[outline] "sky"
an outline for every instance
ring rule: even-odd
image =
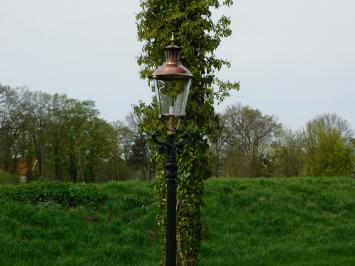
[[[294,129],[300,129],[306,122],[323,113],[334,112],[343,116],[355,129],[355,0],[238,0],[231,9],[224,9],[215,13],[216,19],[221,12],[231,17],[233,34],[230,38],[224,40],[217,51],[217,55],[230,60],[233,66],[229,69],[222,69],[218,76],[227,80],[240,81],[241,89],[215,108],[221,113],[228,105],[239,103],[257,108],[266,114],[275,115],[281,123]],[[94,100],[103,118],[109,121],[124,120],[126,115],[139,100],[149,103],[153,95],[146,81],[139,79],[139,67],[135,61],[143,45],[137,41],[135,16],[139,11],[139,1],[94,0],[0,0],[0,84],[14,86],[25,86],[31,90],[39,90],[51,93],[64,93],[73,98]]]

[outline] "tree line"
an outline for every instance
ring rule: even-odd
[[[145,118],[133,111],[127,115],[126,121],[107,122],[99,116],[99,112],[92,101],[81,101],[57,94],[52,95],[42,92],[32,92],[23,88],[12,88],[8,86],[0,86],[0,170],[12,174],[17,174],[19,162],[26,161],[31,169],[27,177],[28,181],[41,178],[87,182],[102,182],[112,180],[123,180],[132,178],[151,179],[155,172],[155,157],[152,153],[150,136],[140,132],[140,125]],[[260,110],[237,104],[228,107],[219,117],[219,131],[215,138],[209,140],[210,147],[209,155],[215,176],[255,177],[260,176],[295,176],[350,175],[354,168],[354,154],[355,144],[353,132],[348,122],[336,114],[322,114],[308,122],[303,129],[296,131],[286,128],[280,124],[274,116],[263,114]]]
[[[0,86],[0,170],[15,175],[18,171],[19,163],[26,163],[30,169],[27,175],[27,180],[44,178],[51,179],[90,182],[127,179],[131,176],[149,176],[145,167],[147,150],[146,139],[141,137],[135,125],[140,122],[133,114],[129,115],[126,123],[120,122],[109,123],[101,118],[93,101],[81,101],[57,94],[52,95],[42,92],[32,92],[24,88],[12,88],[8,86]]]
[[[354,152],[355,148],[354,134],[348,122],[335,113],[330,113],[319,115],[312,120],[307,122],[304,128],[296,131],[287,128],[280,124],[274,116],[262,114],[260,110],[239,104],[228,107],[220,117],[220,129],[219,136],[212,143],[212,157],[215,162],[215,176],[239,176],[252,177],[261,176],[265,177],[278,176],[350,176],[354,170],[355,162]]]

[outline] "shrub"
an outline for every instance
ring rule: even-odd
[[[31,203],[36,204],[58,204],[67,207],[75,207],[79,205],[89,205],[95,207],[107,201],[107,195],[94,185],[90,185],[80,184],[74,185],[70,183],[52,182],[32,182],[34,183],[20,185],[8,188],[0,194],[0,198],[5,198],[11,200]]]

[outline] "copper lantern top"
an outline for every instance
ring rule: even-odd
[[[159,80],[189,79],[193,77],[192,73],[185,67],[179,62],[179,55],[180,47],[176,46],[174,43],[174,37],[172,34],[171,44],[164,48],[166,56],[166,62],[161,66],[153,72],[153,78]]]

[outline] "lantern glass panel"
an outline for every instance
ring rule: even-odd
[[[184,116],[185,114],[186,106],[190,87],[191,83],[191,79],[174,79],[170,80],[155,80],[155,88],[156,96],[158,101],[160,116]]]

